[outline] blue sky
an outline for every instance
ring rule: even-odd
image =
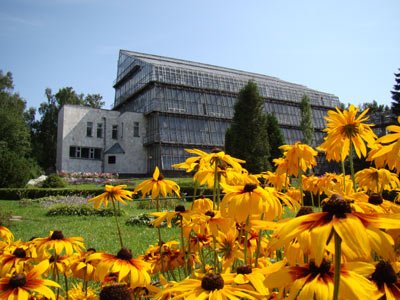
[[[227,1],[217,0],[151,0],[145,1],[111,0],[0,0],[0,68],[3,72],[12,71],[14,78],[15,90],[26,100],[29,106],[37,107],[46,100],[44,92],[48,86],[55,93],[60,87],[71,86],[79,93],[100,93],[104,98],[109,109],[114,101],[113,81],[116,77],[118,53],[119,49],[123,49],[184,59],[274,76],[319,90],[337,95],[342,102],[357,104],[374,100],[381,104],[390,104],[395,72],[400,68],[400,0],[377,1],[367,0],[362,1],[272,0]]]

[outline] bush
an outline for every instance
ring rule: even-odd
[[[84,205],[77,206],[65,205],[59,205],[52,208],[47,211],[46,216],[94,216],[92,215],[108,217],[109,216],[114,216],[114,212],[112,208],[98,209],[98,210],[90,206]],[[119,210],[119,212],[117,209],[117,216],[121,216],[123,215],[123,211]]]
[[[77,188],[71,189],[65,188],[63,189],[59,188],[55,189],[51,188],[0,188],[0,199],[7,200],[35,199],[40,198],[54,196],[67,196],[78,195],[84,197],[90,196],[91,197],[98,195],[104,192],[104,188],[97,188],[87,189],[89,188],[81,189],[75,189]]]
[[[153,217],[144,213],[134,216],[130,217],[126,222],[125,224],[129,226],[145,226],[152,227],[151,222],[152,221],[156,218]],[[165,226],[165,224],[160,225],[163,226]]]
[[[55,174],[50,174],[42,184],[42,187],[45,188],[63,188],[67,186],[67,184],[63,181],[61,177]]]

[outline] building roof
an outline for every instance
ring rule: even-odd
[[[125,151],[124,150],[119,143],[116,143],[109,148],[109,149],[104,152],[104,154],[125,154]]]

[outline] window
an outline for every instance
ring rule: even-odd
[[[93,123],[94,122],[87,122],[87,137],[92,137]]]
[[[97,138],[102,138],[103,136],[103,124],[101,123],[97,123]]]
[[[70,158],[90,159],[93,160],[101,160],[102,153],[102,149],[100,148],[84,147],[74,146],[70,146],[70,152],[69,154]]]
[[[112,128],[112,139],[117,139],[118,135],[118,125],[113,125]]]
[[[116,162],[116,156],[109,156],[108,159],[108,163],[111,164],[115,164]]]
[[[139,137],[139,122],[134,122],[133,132],[133,136],[135,137]]]

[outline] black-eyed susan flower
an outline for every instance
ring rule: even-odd
[[[355,175],[355,179],[358,187],[368,192],[371,192],[381,194],[383,190],[392,190],[396,189],[400,186],[400,182],[398,178],[397,174],[391,172],[385,169],[378,169],[371,167],[358,171]]]
[[[46,279],[42,279],[41,275],[47,271],[49,264],[47,260],[44,260],[37,265],[31,270],[26,273],[16,273],[7,275],[6,277],[0,278],[0,299],[14,300],[25,299],[30,299],[30,296],[36,295],[36,294],[45,296],[48,299],[55,300],[55,293],[48,287],[53,287],[60,288],[59,284],[53,281]]]
[[[388,229],[399,228],[400,215],[365,214],[358,212],[354,212],[350,203],[344,199],[337,195],[332,195],[323,205],[322,212],[309,214],[286,221],[282,222],[275,231],[270,246],[274,249],[280,248],[288,242],[299,236],[303,231],[309,231],[310,235],[310,243],[312,247],[310,250],[310,256],[315,259],[315,263],[319,266],[325,254],[325,250],[329,247],[329,252],[334,253],[333,243],[331,238],[334,230],[342,240],[342,252],[345,257],[350,260],[355,260],[360,258],[364,260],[371,259],[371,251],[373,250],[384,258],[393,258],[393,241],[390,236],[379,229]]]
[[[93,202],[96,209],[100,208],[102,205],[106,208],[108,207],[108,203],[111,201],[113,202],[117,201],[121,203],[126,205],[127,204],[125,200],[132,200],[132,198],[133,192],[125,190],[126,187],[127,189],[127,185],[121,185],[115,186],[109,185],[105,185],[105,192],[99,195],[88,200],[88,202]]]
[[[230,186],[221,183],[221,185],[225,194],[221,203],[221,210],[222,216],[232,218],[239,223],[245,222],[250,215],[260,215],[272,207],[273,209],[282,210],[280,202],[270,202],[268,198],[269,195],[267,191],[262,188],[255,183],[248,183],[243,186]],[[274,206],[278,204],[278,208]]]
[[[222,259],[222,271],[228,270],[231,268],[236,260],[243,260],[243,252],[240,248],[238,242],[238,232],[235,227],[225,232],[222,231],[218,232],[218,235],[216,239],[217,243],[217,252],[221,255]]]
[[[174,181],[165,179],[163,175],[159,171],[158,167],[156,167],[152,177],[152,179],[146,180],[137,185],[134,190],[134,194],[140,191],[142,195],[142,199],[148,195],[151,195],[151,198],[154,199],[158,198],[159,196],[166,197],[174,194],[180,198],[180,188]]]
[[[151,223],[152,225],[156,227],[160,227],[163,222],[166,221],[167,225],[170,229],[172,226],[172,220],[177,220],[178,218],[182,218],[186,220],[190,220],[190,216],[192,215],[192,211],[186,209],[184,205],[179,205],[175,207],[175,211],[171,211],[155,212],[150,214],[150,215],[155,217],[155,218]]]
[[[400,126],[396,125],[389,125],[386,129],[392,133],[386,135],[381,137],[377,141],[378,145],[381,145],[378,148],[370,158],[375,161],[383,158],[384,163],[388,165],[391,170],[396,169],[398,174],[400,171]],[[400,123],[400,115],[397,119],[398,123]]]
[[[85,281],[86,282],[87,281],[94,280],[94,276],[96,267],[98,263],[98,261],[94,260],[88,261],[88,259],[90,255],[95,253],[95,249],[89,249],[85,252],[84,251],[76,253],[75,253],[70,257],[69,262],[70,268],[74,277],[79,278]]]
[[[198,149],[183,149],[187,152],[198,156],[193,156],[186,159],[185,162],[171,165],[174,168],[180,169],[184,169],[187,171],[185,172],[197,171],[201,160],[204,157],[208,155],[208,153]]]
[[[91,287],[86,287],[88,288],[84,289],[82,283],[77,283],[79,284],[74,284],[72,288],[68,290],[68,298],[72,300],[99,300],[99,297],[96,290],[95,290]]]
[[[25,264],[26,264],[33,260],[33,259],[30,255],[29,249],[28,245],[19,241],[10,245],[4,249],[2,253],[0,251],[0,276],[4,276],[8,273],[13,273],[13,271],[20,273],[25,270]]]
[[[371,213],[392,214],[400,214],[400,205],[397,204],[391,201],[386,200],[379,194],[375,193],[371,193],[370,195],[359,199],[359,200],[354,202],[353,205],[356,211],[360,211],[366,213]]]
[[[374,282],[381,293],[384,294],[387,300],[393,300],[400,299],[400,280],[390,262],[384,261],[379,261],[376,265],[374,270],[370,277],[370,279]]]
[[[14,239],[14,235],[12,233],[7,227],[3,226],[0,223],[0,239],[1,239],[8,243],[12,241]]]
[[[364,110],[362,113],[358,114],[359,109],[352,105],[350,105],[348,109],[342,111],[336,107],[336,111],[330,110],[328,112],[328,116],[325,118],[327,122],[326,129],[323,130],[328,134],[324,138],[324,142],[317,148],[325,152],[327,160],[344,161],[350,152],[350,147],[352,147],[359,158],[366,156],[367,152],[366,144],[371,148],[375,142],[376,136],[372,129],[372,124],[364,123],[369,119],[366,116],[368,109]]]
[[[41,257],[45,257],[49,255],[49,253],[53,253],[57,255],[71,255],[75,252],[78,252],[84,249],[83,237],[64,237],[62,231],[55,230],[57,231],[51,231],[48,237],[42,238],[35,238],[32,242],[37,248],[38,253]]]
[[[264,283],[265,277],[262,270],[259,268],[253,268],[249,265],[241,265],[243,266],[239,266],[236,270],[236,276],[234,277],[234,281],[235,283],[240,285],[249,284],[253,286],[253,287],[260,295],[265,296],[269,295],[270,293],[268,289],[265,285]]]
[[[117,254],[116,256],[111,254],[103,253],[95,253],[89,256],[88,261],[96,260],[100,261],[99,262],[96,269],[96,274],[101,281],[110,273],[118,273],[118,282],[124,282],[128,283],[132,287],[145,286],[150,284],[150,277],[148,273],[150,267],[149,264],[140,259],[133,258],[131,251],[123,247]]]
[[[288,175],[298,176],[300,171],[304,173],[309,169],[310,169],[317,165],[315,156],[316,158],[318,152],[308,145],[297,142],[292,145],[283,145],[278,148],[283,149],[283,156],[287,163],[287,169],[285,173],[288,173]]]
[[[329,300],[333,298],[334,284],[334,268],[332,263],[328,260],[324,260],[318,265],[312,260],[306,264],[296,266],[284,267],[279,268],[270,274],[266,274],[266,278],[265,283],[268,288],[279,288],[282,290],[289,291],[289,299],[308,300],[312,299]],[[380,295],[376,288],[366,277],[355,272],[350,265],[343,264],[340,271],[340,280],[339,299],[378,299]],[[359,263],[356,269],[360,269]]]
[[[208,273],[199,277],[187,278],[174,284],[155,296],[154,299],[166,299],[163,297],[166,293],[172,298],[177,299],[184,299],[191,300],[202,299],[217,300],[240,299],[240,298],[247,299],[256,299],[256,295],[260,296],[248,285],[238,285],[234,283],[235,274],[224,274]]]

